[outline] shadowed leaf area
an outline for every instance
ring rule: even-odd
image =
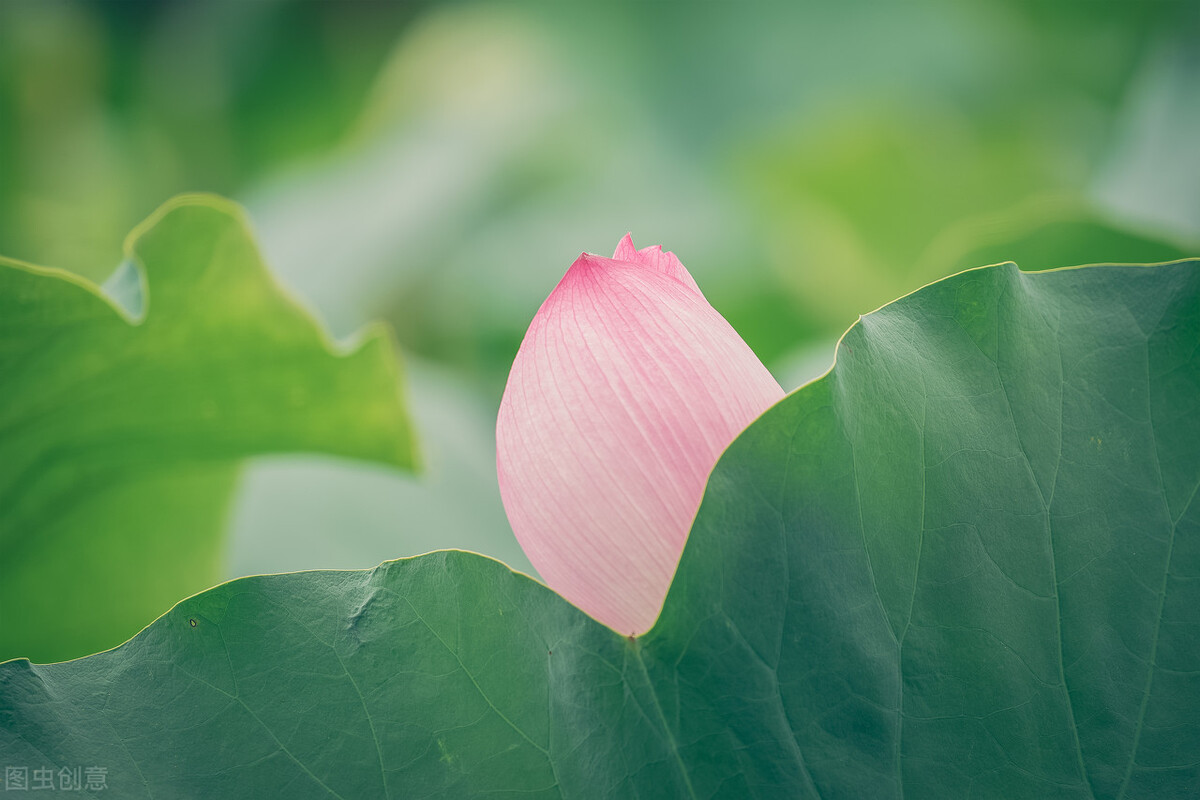
[[[44,662],[76,657],[120,644],[184,596],[214,585],[222,577],[224,511],[242,458],[268,452],[317,451],[411,468],[413,443],[390,341],[380,330],[371,331],[351,350],[338,354],[315,321],[280,291],[263,265],[240,208],[216,197],[186,196],[170,201],[128,238],[125,263],[103,289],[76,275],[0,259],[0,613],[0,659],[21,656]]]
[[[1104,266],[1026,275],[1008,264],[967,272],[927,287],[861,319],[842,339],[834,371],[792,394],[747,429],[715,468],[661,618],[650,634],[633,641],[591,621],[548,590],[494,561],[463,552],[439,552],[361,572],[314,572],[240,579],[184,601],[131,642],[105,654],[49,667],[16,660],[0,667],[0,763],[107,766],[112,796],[255,798],[603,797],[684,798],[1182,798],[1200,782],[1200,275],[1196,261],[1156,266]]]

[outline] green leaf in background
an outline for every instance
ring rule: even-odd
[[[110,293],[128,301],[119,308],[97,286],[69,273],[0,259],[0,510],[0,658],[22,656],[41,661],[76,657],[119,644],[182,597],[213,585],[221,578],[223,517],[239,460],[254,453],[316,451],[410,468],[414,460],[412,433],[401,398],[397,364],[387,335],[371,329],[350,353],[338,353],[313,319],[282,293],[262,264],[241,210],[219,198],[192,196],[170,201],[129,237],[126,263],[111,283]]]
[[[1182,262],[1154,267],[1110,266],[1029,274],[1003,264],[940,281],[863,318],[841,341],[836,369],[786,398],[731,445],[713,473],[662,615],[653,631],[638,639],[621,637],[498,562],[454,550],[390,563],[368,572],[314,572],[241,579],[188,599],[123,647],[86,659],[41,668],[21,659],[0,666],[0,763],[38,768],[102,766],[114,797],[458,798],[468,796],[730,798],[1190,798],[1200,775],[1200,409],[1200,263]]]

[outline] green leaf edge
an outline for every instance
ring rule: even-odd
[[[145,269],[137,255],[137,243],[166,216],[180,208],[197,207],[213,210],[231,219],[254,245],[263,266],[263,278],[289,310],[311,326],[326,353],[334,358],[347,359],[372,346],[379,346],[385,356],[383,367],[394,384],[399,397],[403,398],[406,388],[406,378],[399,356],[400,349],[390,326],[380,321],[369,322],[342,341],[335,340],[314,311],[297,297],[292,290],[278,279],[262,256],[247,210],[237,202],[215,194],[199,192],[176,195],[165,202],[127,234],[123,244],[123,264],[131,265],[137,272],[143,303],[140,313],[135,314],[123,306],[98,284],[81,275],[62,268],[42,266],[0,254],[0,268],[9,268],[52,279],[61,280],[82,289],[101,301],[131,327],[140,327],[153,309],[153,293]],[[406,437],[397,446],[386,463],[417,474],[422,471],[423,463],[415,433],[415,427],[408,404],[402,401],[398,403]]]

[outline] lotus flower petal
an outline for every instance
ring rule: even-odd
[[[649,630],[658,616],[711,470],[722,451],[754,419],[783,396],[783,390],[740,337],[708,302],[676,256],[656,246],[637,250],[627,234],[611,259],[581,254],[536,314],[516,356],[501,404],[497,427],[497,464],[501,494],[512,528],[529,558],[549,586],[595,618],[623,634],[636,635]]]

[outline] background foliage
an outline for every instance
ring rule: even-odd
[[[377,317],[392,323],[406,359],[410,396],[427,468],[421,476],[326,456],[270,456],[226,478],[230,512],[212,512],[231,538],[220,569],[225,576],[316,567],[368,567],[384,559],[450,546],[479,550],[528,570],[503,516],[494,479],[491,431],[505,374],[526,325],[542,298],[581,248],[604,253],[629,229],[639,244],[662,243],[678,252],[711,298],[790,390],[829,365],[833,339],[861,314],[931,279],[980,264],[1012,259],[1027,269],[1102,261],[1156,261],[1197,254],[1200,236],[1200,62],[1193,46],[1200,24],[1195,3],[948,0],[831,4],[637,3],[563,4],[128,0],[9,0],[0,14],[0,254],[104,282],[122,260],[124,235],[174,193],[213,190],[246,205],[270,269],[341,338]],[[189,488],[189,478],[162,475],[163,489],[198,502],[216,487]]]

